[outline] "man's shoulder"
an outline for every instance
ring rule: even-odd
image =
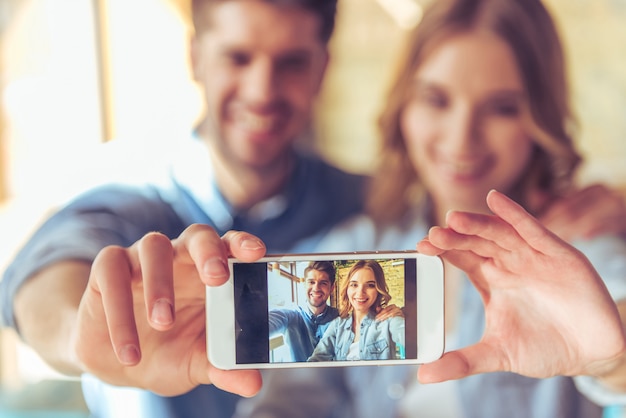
[[[271,315],[272,314],[279,314],[285,316],[292,316],[296,317],[301,315],[300,310],[300,306],[294,304],[293,306],[284,306],[273,308],[269,311]]]
[[[338,317],[339,315],[339,311],[336,307],[330,306],[326,309],[328,309],[328,315],[334,318]]]
[[[316,183],[333,188],[349,188],[354,191],[355,186],[359,188],[365,184],[369,176],[363,174],[350,172],[328,162],[320,157],[312,155],[301,156],[301,166],[304,167],[309,177],[314,179]]]
[[[70,208],[81,210],[86,210],[98,208],[105,210],[108,208],[121,207],[138,207],[142,206],[144,211],[158,207],[167,207],[168,205],[163,199],[159,189],[151,185],[142,185],[110,183],[95,187],[80,194],[71,200],[67,206]]]
[[[321,159],[310,156],[303,158],[295,177],[295,185],[299,190],[298,194],[301,205],[314,206],[319,213],[324,213],[325,225],[333,224],[347,216],[362,211],[365,194],[365,187],[369,177],[361,174],[347,172]]]
[[[95,222],[107,222],[101,228],[113,226],[106,219],[111,220],[115,219],[116,229],[124,225],[138,227],[142,225],[144,229],[163,230],[175,227],[176,231],[181,228],[181,216],[165,195],[164,191],[153,185],[139,185],[117,184],[112,183],[95,187],[78,195],[61,208],[51,219],[54,222],[78,221],[82,219],[91,224]]]

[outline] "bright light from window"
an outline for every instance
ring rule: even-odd
[[[378,0],[378,2],[381,6],[394,20],[399,27],[403,29],[410,30],[418,24],[422,17],[423,12],[422,7],[413,0]]]

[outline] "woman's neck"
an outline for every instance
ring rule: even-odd
[[[353,316],[353,328],[356,330],[360,325],[363,319],[367,316],[367,312],[353,311],[352,318]]]

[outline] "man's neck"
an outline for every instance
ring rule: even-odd
[[[307,304],[308,308],[310,311],[314,316],[318,316],[325,312],[325,309],[326,311],[328,305],[325,304],[321,306],[317,307],[310,304]]]
[[[263,201],[281,192],[285,186],[293,170],[293,155],[289,154],[271,166],[259,168],[237,163],[224,157],[218,145],[214,144],[211,140],[204,138],[210,150],[210,155],[214,169],[215,180],[218,188],[226,200],[237,209],[246,210]]]

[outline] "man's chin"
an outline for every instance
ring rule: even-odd
[[[318,308],[323,306],[327,303],[324,301],[311,301],[310,298],[308,302],[311,307]]]

